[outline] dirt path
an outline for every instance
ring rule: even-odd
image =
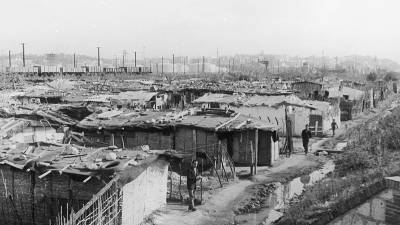
[[[169,203],[162,209],[155,212],[145,224],[162,225],[200,225],[204,224],[211,225],[224,225],[233,224],[235,215],[234,212],[237,208],[246,203],[246,199],[251,198],[252,191],[251,190],[256,184],[266,184],[279,181],[284,178],[297,177],[300,171],[317,167],[320,164],[311,156],[306,156],[302,153],[292,155],[290,158],[283,158],[279,160],[274,167],[262,167],[258,169],[258,174],[250,179],[238,180],[224,187],[212,194],[208,200],[206,200],[204,204],[197,207],[197,211],[188,213],[187,206],[181,203]]]
[[[289,158],[281,158],[275,163],[273,167],[259,167],[258,174],[248,179],[243,179],[235,181],[211,194],[204,204],[197,207],[197,211],[188,213],[187,206],[181,203],[168,203],[164,208],[154,212],[147,221],[142,224],[147,225],[227,225],[238,224],[235,222],[235,211],[253,199],[258,187],[275,182],[283,182],[302,175],[307,174],[321,165],[321,161],[318,161],[319,157],[311,155],[304,155],[301,145],[301,141],[296,141],[294,147],[299,150]],[[337,142],[345,140],[343,136],[350,127],[354,126],[371,117],[371,114],[367,115],[361,115],[353,121],[344,122],[337,131],[336,137],[329,136],[324,138],[314,138],[312,141],[311,152],[321,148],[334,148]],[[237,168],[237,173],[249,173],[248,168]]]

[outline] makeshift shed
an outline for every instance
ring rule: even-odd
[[[96,113],[90,116],[78,124],[77,128],[85,133],[85,137],[96,143],[104,142],[107,145],[111,144],[122,148],[143,145],[149,145],[150,149],[173,149],[181,152],[188,153],[205,152],[212,158],[218,158],[220,154],[228,153],[230,157],[235,156],[235,163],[240,163],[244,164],[249,163],[250,147],[244,150],[234,147],[233,142],[240,140],[238,143],[242,143],[244,139],[240,139],[235,134],[262,129],[260,143],[267,137],[266,133],[263,137],[264,131],[268,133],[268,138],[273,135],[269,133],[276,133],[279,127],[268,122],[255,118],[239,114],[225,115],[210,113],[205,111],[195,112],[183,111],[178,113],[152,112],[139,113],[131,112],[125,112],[120,115],[109,120],[98,120]],[[267,158],[259,158],[265,164],[271,164],[276,158],[276,153],[268,153]],[[279,149],[268,146],[259,149],[268,152],[278,152]],[[244,142],[244,144],[250,145],[249,141]],[[219,162],[224,160],[219,158]],[[242,157],[242,154],[248,155]]]
[[[293,90],[296,94],[298,96],[302,99],[313,99],[313,100],[321,98],[321,96],[322,84],[308,81],[298,81],[300,82],[295,82],[291,84]]]
[[[315,108],[315,110],[311,110],[310,114],[309,123],[311,132],[315,136],[322,136],[330,132],[331,128],[331,124],[334,118],[339,128],[340,126],[340,110],[338,102],[336,101],[329,102],[321,101],[306,100],[305,103]]]
[[[363,105],[365,105],[365,99],[364,101],[365,92],[363,91],[352,88],[340,86],[338,87],[333,87],[329,89],[328,90],[329,94],[329,98],[335,98],[340,99],[340,103],[339,105],[341,113],[341,119],[339,120],[344,121],[351,120],[354,116],[355,115],[363,111]]]
[[[239,103],[244,100],[245,100],[246,97],[241,95],[235,94],[226,94],[208,93],[200,97],[192,102],[196,105],[202,108],[212,108],[225,109],[229,109],[231,105],[241,104]]]
[[[153,152],[146,152],[135,150],[119,150],[103,148],[98,149],[86,148],[70,145],[43,145],[39,147],[28,145],[17,144],[12,149],[2,147],[2,157],[0,161],[0,167],[2,178],[0,182],[0,205],[2,212],[0,216],[0,224],[17,224],[21,225],[44,224],[117,224],[136,225],[141,223],[143,219],[153,211],[163,206],[166,201],[168,162],[162,157],[163,151]],[[110,154],[115,154],[116,158],[110,158]]]
[[[335,86],[337,87],[332,87],[326,90],[329,92],[329,98],[343,98],[346,100],[350,100],[350,101],[362,99],[364,95],[364,91],[348,87],[342,86]]]
[[[111,101],[112,105],[131,106],[140,106],[143,108],[153,108],[153,107],[161,109],[161,107],[164,105],[159,103],[158,104],[157,106],[156,101],[156,97],[160,94],[156,92],[140,91],[128,91],[126,92],[122,92],[117,95],[115,95],[111,97]]]
[[[288,117],[292,122],[292,133],[297,136],[301,135],[301,131],[304,129],[305,125],[309,123],[310,110],[309,106],[295,95],[290,95],[286,96],[282,95],[278,96],[262,96],[257,95],[248,97],[248,99],[241,104],[232,106],[231,109],[244,115],[246,115],[267,121],[279,127],[281,131],[285,133],[285,108],[287,109],[287,113]],[[283,105],[278,105],[284,102],[289,103],[286,107]]]

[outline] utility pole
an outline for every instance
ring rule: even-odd
[[[219,57],[218,59],[218,71],[219,75],[221,72],[220,59]]]
[[[137,67],[137,60],[136,55],[137,57],[136,52],[135,50],[134,55],[134,66]]]
[[[74,52],[73,59],[73,65],[75,69],[76,67],[76,55]]]
[[[150,72],[152,72],[152,66],[151,59],[149,62]]]
[[[199,66],[200,63],[200,59],[198,59],[197,64],[197,74],[199,74],[199,68],[200,64]]]
[[[235,62],[233,57],[232,62],[232,72],[236,71],[235,70],[235,64],[234,66]]]
[[[125,58],[126,52],[124,49],[123,53],[122,57],[123,55],[122,60],[122,67],[125,67]]]
[[[184,61],[183,74],[185,74],[186,70],[186,58],[188,57],[184,57]]]
[[[230,62],[231,62],[229,58],[228,60],[228,73],[232,72],[231,71],[231,69]]]
[[[21,43],[22,45],[22,49],[23,53],[22,51],[23,56],[22,54],[23,58],[23,67],[25,67],[25,43]]]
[[[172,70],[173,68],[172,72],[174,75],[175,71],[174,68],[175,58],[173,53],[172,62],[173,66]]]
[[[205,58],[203,55],[202,60],[202,72],[205,73]]]
[[[100,47],[97,47],[98,63],[98,67],[100,67]]]
[[[119,67],[118,66],[118,59],[116,55],[115,60],[115,68]]]
[[[12,65],[11,60],[11,50],[9,50],[8,55],[9,67],[10,69]]]
[[[161,74],[163,74],[163,58],[162,56],[161,63]]]
[[[278,59],[277,64],[278,75],[280,72],[280,61]]]

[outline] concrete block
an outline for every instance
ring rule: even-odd
[[[374,221],[368,221],[364,224],[367,225],[376,225],[378,224]]]
[[[357,211],[358,213],[367,217],[371,216],[370,215],[371,207],[370,208],[370,203],[368,202],[363,204],[357,209]]]
[[[376,220],[380,221],[384,221],[385,219],[385,210],[386,204],[384,200],[380,199],[373,199],[371,203],[371,216]]]
[[[363,218],[362,218],[358,215],[354,215],[352,219],[352,221],[351,225],[364,225],[364,221]]]
[[[342,224],[345,225],[343,224],[350,225],[352,223],[353,215],[351,214],[347,214],[349,215],[345,215],[342,220]]]

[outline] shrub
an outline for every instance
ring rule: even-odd
[[[399,76],[400,76],[400,74],[397,72],[389,72],[385,75],[384,80],[387,81],[397,81]]]
[[[366,78],[367,81],[375,81],[377,78],[377,74],[372,72],[368,74]]]
[[[361,170],[369,168],[371,168],[374,164],[373,160],[370,158],[370,154],[366,151],[357,149],[353,149],[345,151],[343,153],[337,156],[336,156],[334,161],[336,166],[336,170],[340,173],[348,172],[357,170]]]

